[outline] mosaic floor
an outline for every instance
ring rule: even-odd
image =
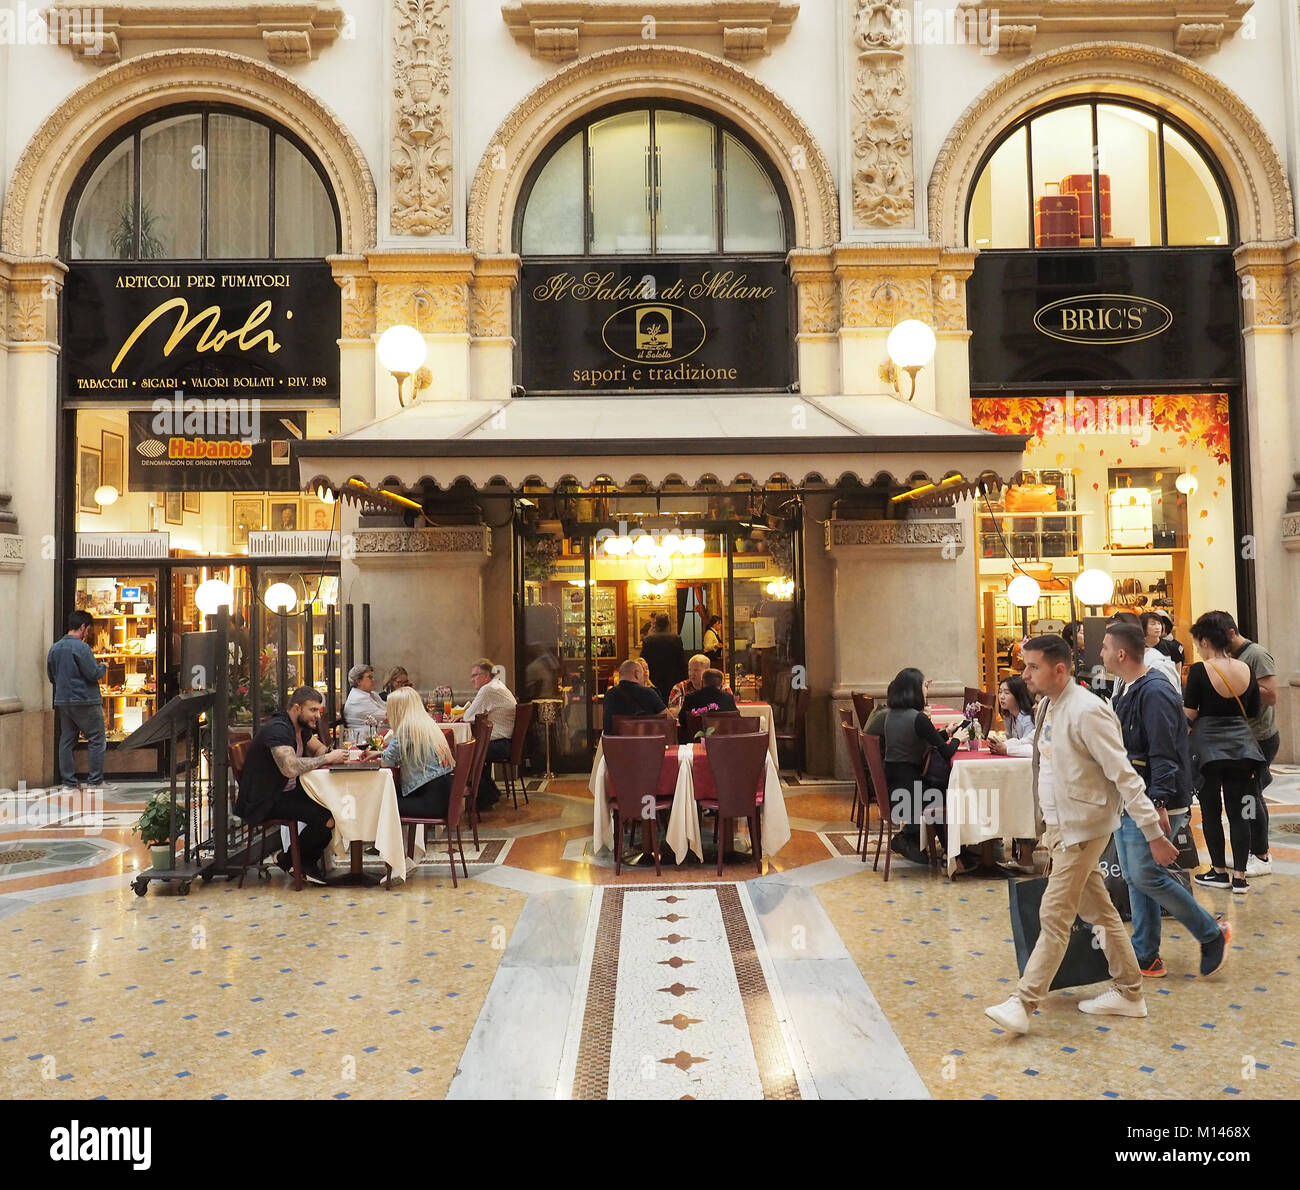
[[[789,1098],[1299,1098],[1300,771],[1281,766],[1270,794],[1275,875],[1252,880],[1248,897],[1197,889],[1198,900],[1231,923],[1234,944],[1226,970],[1209,981],[1194,977],[1197,947],[1177,923],[1165,922],[1166,979],[1146,982],[1149,1016],[1143,1020],[1084,1017],[1075,1007],[1087,988],[1053,994],[1033,1019],[1028,1037],[1003,1036],[982,1009],[1005,998],[1016,974],[1004,881],[946,880],[931,870],[896,861],[889,881],[856,858],[848,787],[831,783],[788,787],[792,839],[779,855],[727,865],[718,879],[713,863],[613,871],[610,855],[590,853],[592,803],[581,778],[553,780],[515,810],[504,803],[482,819],[479,849],[466,844],[471,876],[453,889],[444,851],[431,853],[410,881],[379,888],[295,890],[278,868],[264,879],[196,885],[186,897],[161,884],[137,898],[128,885],[150,860],[129,829],[153,785],[119,786],[101,807],[0,804],[0,1093],[17,1098]]]

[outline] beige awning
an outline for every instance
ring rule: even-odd
[[[805,397],[795,394],[725,396],[652,396],[523,398],[494,402],[422,402],[346,433],[295,445],[302,486],[308,490],[325,483],[338,491],[354,478],[372,487],[416,489],[425,483],[445,489],[462,479],[480,488],[501,482],[516,490],[533,481],[551,487],[568,478],[589,487],[604,476],[620,487],[641,478],[656,486],[672,478],[693,486],[701,481],[833,483],[850,476],[869,484],[883,475],[902,485],[961,475],[965,481],[945,489],[949,497],[969,492],[981,476],[994,475],[1001,481],[1020,469],[1026,438],[978,430],[888,396]]]

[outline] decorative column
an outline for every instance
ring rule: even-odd
[[[912,75],[915,65],[907,34],[913,7],[902,0],[853,0],[849,15],[850,59],[847,76],[849,90],[847,108],[850,115],[849,170],[852,185],[842,187],[842,222],[847,240],[915,237],[924,233],[916,197]]]
[[[0,652],[0,786],[12,788],[20,777],[33,786],[47,783],[53,775],[52,692],[45,678],[44,656],[52,641],[51,599],[54,588],[56,521],[57,400],[58,300],[66,267],[54,257],[18,258],[0,254],[0,341],[0,413],[5,431],[0,443],[0,486],[9,489],[17,456],[47,461],[45,468],[24,468],[22,481],[0,507],[0,622],[9,641]],[[59,549],[70,552],[73,543],[61,542]]]
[[[830,250],[795,249],[789,253],[788,263],[796,294],[798,317],[797,347],[800,393],[811,396],[841,393],[839,349],[837,335],[840,325],[839,285],[835,273],[833,256]]]
[[[931,680],[932,695],[960,694],[966,685],[975,685],[977,648],[975,616],[959,613],[917,618],[918,598],[921,592],[944,592],[932,606],[952,609],[975,608],[975,570],[966,548],[970,532],[968,519],[831,520],[825,526],[825,546],[834,564],[835,675],[830,708],[836,744],[835,776],[848,778],[848,759],[837,727],[840,708],[851,707],[851,692],[862,692],[880,698],[899,669],[916,666]]]
[[[519,279],[521,262],[517,255],[477,256],[475,274],[471,284],[469,312],[469,333],[471,337],[469,366],[470,392],[476,399],[503,400],[509,398],[512,390],[515,340],[513,336],[512,296]]]
[[[370,603],[372,656],[363,660],[378,667],[401,664],[410,670],[421,689],[442,683],[466,688],[469,665],[485,652],[483,572],[492,554],[491,530],[487,525],[409,530],[396,528],[357,529],[353,535],[354,558],[344,565],[342,588],[352,604]]]

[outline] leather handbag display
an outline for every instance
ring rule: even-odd
[[[1011,513],[1027,513],[1054,512],[1058,510],[1057,489],[1050,484],[1018,484],[1007,487],[1005,498],[1006,512]]]

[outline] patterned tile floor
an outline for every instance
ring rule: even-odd
[[[149,856],[126,827],[151,789],[120,787],[107,803],[101,831],[0,819],[0,1079],[0,1094],[15,1097],[442,1097],[466,1075],[467,1094],[562,1094],[564,1041],[581,1033],[579,969],[598,885],[621,900],[633,889],[738,888],[781,1024],[809,1095],[924,1094],[942,1098],[1185,1097],[1293,1098],[1300,1094],[1300,1012],[1294,986],[1300,955],[1300,799],[1294,774],[1278,781],[1273,823],[1276,876],[1254,880],[1245,899],[1197,890],[1198,898],[1232,922],[1234,951],[1225,973],[1208,982],[1189,977],[1197,951],[1176,924],[1166,925],[1168,979],[1148,984],[1149,1019],[1098,1022],[1075,1011],[1076,996],[1054,994],[1025,1038],[998,1037],[982,1009],[1005,998],[1015,974],[1004,883],[946,881],[929,871],[899,862],[889,883],[841,852],[851,796],[847,786],[790,787],[786,798],[794,837],[757,880],[752,863],[728,865],[719,882],[711,864],[623,872],[583,859],[592,807],[583,779],[554,781],[516,811],[504,802],[483,819],[484,860],[453,890],[446,867],[427,863],[409,884],[380,889],[294,891],[281,874],[238,888],[221,880],[182,897],[158,885],[137,899],[127,885]]]

